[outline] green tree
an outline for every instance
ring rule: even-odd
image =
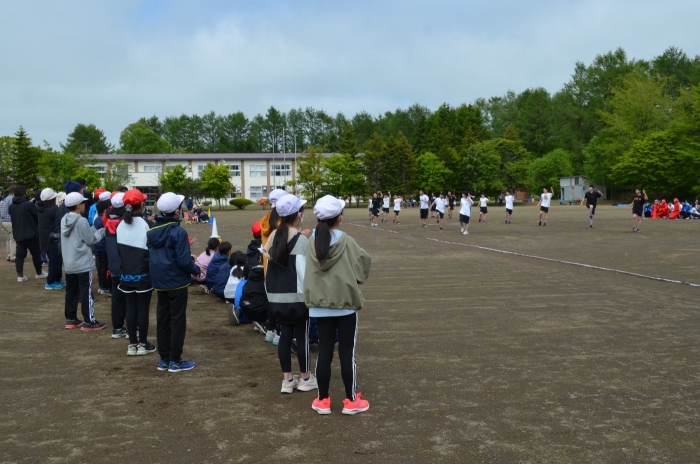
[[[232,188],[230,172],[228,165],[222,164],[217,166],[209,162],[202,171],[200,179],[201,183],[201,188],[205,195],[216,199],[219,205],[220,210],[222,206],[221,199],[225,197],[230,193]]]
[[[324,163],[323,150],[317,149],[314,145],[310,145],[307,153],[297,159],[297,180],[289,183],[290,185],[294,186],[297,192],[314,203],[320,193],[324,178]]]
[[[101,186],[102,182],[100,175],[95,168],[88,166],[81,166],[75,171],[73,179],[84,179],[87,184],[89,189],[93,189]]]
[[[403,133],[399,131],[396,136],[390,138],[387,144],[386,155],[384,161],[381,166],[382,189],[395,192],[407,192],[411,190],[415,166],[415,156],[411,147]]]
[[[103,187],[109,191],[117,191],[120,187],[132,184],[133,177],[132,176],[129,169],[129,164],[124,160],[118,160],[111,163],[108,171],[105,175],[103,181]]]
[[[483,143],[470,146],[462,158],[460,174],[462,182],[461,189],[469,191],[473,193],[482,192],[491,192],[500,191],[503,186],[500,174],[501,158],[498,153]]]
[[[363,189],[364,179],[361,168],[360,161],[351,154],[334,154],[324,160],[323,164],[325,172],[323,181],[324,189],[330,193],[338,197],[348,196],[360,193]]]
[[[387,147],[382,137],[375,131],[365,144],[362,165],[366,181],[366,192],[377,191],[383,183],[382,173],[382,168],[387,152]]]
[[[120,136],[121,153],[136,154],[157,154],[170,153],[173,149],[167,141],[145,125],[141,123],[132,123],[123,130]]]
[[[15,134],[15,139],[13,155],[13,165],[14,169],[13,176],[16,185],[25,185],[29,191],[34,191],[40,187],[37,167],[38,167],[41,155],[40,149],[31,146],[31,140],[22,126],[21,126]]]
[[[166,170],[166,172],[159,175],[159,180],[162,192],[170,191],[176,193],[181,194],[187,177],[185,167],[181,165],[176,165],[171,168]]]
[[[451,171],[447,169],[442,161],[434,154],[430,152],[425,152],[416,158],[416,183],[418,188],[428,192],[437,192],[443,190],[446,186],[446,179],[451,175]]]
[[[571,154],[561,149],[556,149],[532,161],[529,167],[530,186],[536,192],[541,191],[544,187],[549,188],[559,184],[559,178],[565,176],[570,176],[574,174],[570,159]]]
[[[187,177],[182,187],[182,194],[191,197],[196,201],[204,197],[204,193],[202,192],[200,179],[194,179]]]
[[[0,137],[0,188],[3,194],[13,183],[12,177],[14,169],[14,161],[15,141],[14,137],[8,136]]]
[[[58,192],[63,190],[66,182],[80,177],[76,175],[81,165],[77,158],[72,153],[54,151],[50,147],[46,146],[42,151],[38,169],[40,174],[43,179],[42,186],[51,188]]]
[[[66,144],[60,144],[62,151],[76,155],[85,153],[92,154],[103,154],[112,153],[114,149],[112,145],[108,143],[105,135],[103,131],[99,129],[93,124],[86,125],[84,124],[77,124],[73,131],[68,135]]]
[[[340,143],[339,145],[341,154],[349,154],[354,158],[357,154],[358,150],[357,149],[357,139],[354,127],[350,122],[346,122],[344,130],[342,135],[340,139]]]

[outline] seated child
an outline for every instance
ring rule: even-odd
[[[269,326],[270,330],[277,330],[274,325],[268,324],[269,304],[265,288],[263,262],[263,255],[259,252],[254,262],[249,261],[250,269],[245,284],[242,286],[241,295],[239,299],[238,307],[246,318],[254,322],[263,333],[267,332]]]
[[[202,273],[198,276],[194,276],[194,280],[200,283],[206,282],[206,273],[209,265],[215,255],[218,251],[220,244],[219,239],[215,238],[210,238],[207,244],[207,248],[200,255],[196,257],[195,261],[195,265],[199,267]]]
[[[217,254],[215,253],[208,266],[205,280],[206,286],[210,289],[214,286],[214,282],[219,272],[219,270],[222,266],[226,266],[230,268],[228,265],[228,260],[232,247],[229,242],[224,242],[219,245]]]
[[[261,235],[262,233],[260,221],[258,221],[253,224],[252,229],[253,239],[248,246],[246,253],[246,256],[251,266],[257,263],[258,250],[262,245],[262,239]]]

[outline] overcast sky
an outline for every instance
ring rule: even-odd
[[[251,117],[273,106],[282,111],[310,106],[335,114],[341,110],[348,117],[363,109],[374,115],[418,102],[435,110],[443,101],[454,105],[539,86],[554,92],[569,80],[577,60],[588,64],[598,55],[622,46],[630,57],[650,59],[674,44],[692,57],[700,53],[699,0],[531,0],[461,0],[399,1],[361,0],[341,2],[304,1],[162,0],[0,0],[0,135],[11,135],[22,125],[37,144],[44,138],[57,149],[77,123],[96,124],[116,146],[121,130],[142,116],[242,112]]]

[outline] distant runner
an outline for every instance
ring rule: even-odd
[[[544,213],[544,226],[546,226],[548,218],[548,212],[550,207],[552,195],[553,194],[548,192],[547,188],[543,188],[543,192],[538,203],[538,206],[540,210],[539,217],[539,223],[538,225],[542,226],[543,224],[542,218]]]
[[[513,195],[511,194],[509,190],[507,190],[506,193],[505,200],[506,216],[505,220],[505,224],[510,224],[513,211],[514,199]]]
[[[470,220],[471,212],[471,207],[473,204],[473,198],[470,193],[466,191],[462,193],[462,197],[460,200],[460,217],[461,233],[464,235],[468,235],[468,229]]]
[[[420,190],[419,202],[420,204],[420,216],[422,223],[422,227],[427,227],[427,222],[429,211],[429,205],[430,205],[428,196],[424,192],[423,190]]]
[[[589,228],[593,230],[593,221],[595,214],[597,204],[597,200],[603,196],[602,192],[598,191],[594,191],[594,184],[589,185],[589,190],[584,196],[584,198],[581,203],[582,207],[585,203],[589,211]]]
[[[633,198],[633,202],[627,207],[632,209],[633,215],[633,233],[640,232],[640,228],[642,220],[643,214],[644,205],[648,198],[645,190],[637,188],[635,191],[635,194]]]

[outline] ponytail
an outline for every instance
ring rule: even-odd
[[[283,268],[286,268],[289,252],[288,254],[287,245],[289,233],[289,224],[292,224],[298,216],[298,211],[289,216],[281,217],[280,225],[276,229],[275,236],[270,249],[270,256],[273,262]]]
[[[125,211],[123,215],[123,221],[128,225],[133,225],[133,218],[140,216],[141,211],[143,203],[137,206],[125,205]]]
[[[244,270],[247,263],[247,258],[245,254],[240,251],[236,251],[231,255],[229,259],[229,263],[232,268],[231,275],[241,280],[244,276]]]
[[[315,232],[315,251],[317,260],[322,263],[328,259],[330,250],[331,236],[330,228],[334,226],[337,223],[339,216],[324,220],[319,220]]]
[[[280,217],[277,212],[276,208],[272,208],[270,213],[269,222],[268,220],[269,228],[270,232],[277,229],[278,225],[280,221]]]
[[[218,239],[216,238],[210,238],[207,244],[207,247],[205,251],[207,256],[211,256],[211,251],[215,251],[219,247],[220,243]]]

